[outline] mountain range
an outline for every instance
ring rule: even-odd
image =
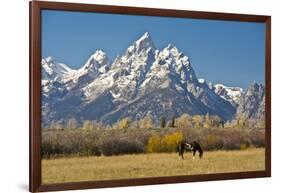
[[[146,32],[137,40],[132,43],[123,54],[118,56],[112,61],[110,60],[105,52],[101,50],[96,51],[80,69],[73,69],[62,63],[60,63],[51,57],[43,58],[41,64],[42,68],[42,121],[43,127],[47,127],[53,122],[75,118],[79,122],[86,120],[97,120],[107,124],[111,124],[125,117],[128,117],[133,120],[138,120],[148,115],[157,123],[160,117],[164,117],[168,120],[186,113],[193,115],[199,114],[204,115],[208,113],[211,115],[216,115],[225,120],[231,120],[239,117],[243,117],[247,119],[260,119],[264,118],[265,89],[263,85],[253,82],[246,91],[238,87],[228,87],[222,84],[213,85],[203,79],[198,79],[188,56],[183,53],[175,46],[170,44],[161,50],[157,49],[150,35]]]

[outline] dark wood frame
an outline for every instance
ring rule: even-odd
[[[29,2],[30,16],[30,92],[30,167],[30,174],[29,178],[30,182],[29,190],[32,192],[45,191],[52,191],[97,188],[112,187],[143,185],[175,183],[233,179],[271,177],[271,16],[238,14],[205,12],[176,10],[132,7],[110,6],[86,4],[31,1]],[[205,19],[250,22],[258,22],[266,24],[265,69],[266,102],[265,107],[266,114],[265,119],[266,126],[265,147],[266,152],[265,171],[241,172],[231,173],[209,174],[181,176],[158,177],[118,180],[113,180],[86,182],[80,182],[57,184],[41,184],[41,158],[40,154],[41,134],[41,46],[41,9],[63,10],[87,12],[109,13],[139,15],[156,16],[186,18]]]

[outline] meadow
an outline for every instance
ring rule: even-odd
[[[260,171],[265,169],[265,148],[248,148],[243,150],[235,150],[229,151],[225,150],[221,151],[205,151],[202,160],[197,156],[193,160],[190,152],[185,153],[185,160],[179,159],[176,152],[168,153],[147,153],[110,156],[76,156],[60,157],[45,159],[42,160],[42,183],[45,184],[60,183],[71,182],[88,181],[137,178],[149,177],[170,176],[217,173],[251,171]]]

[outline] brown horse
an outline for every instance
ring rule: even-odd
[[[200,145],[195,141],[191,143],[183,142],[182,142],[178,145],[178,149],[179,157],[180,158],[184,159],[184,156],[183,155],[185,150],[190,151],[194,152],[193,153],[193,160],[195,157],[195,155],[197,151],[199,152],[199,156],[201,159],[203,155],[203,151]]]

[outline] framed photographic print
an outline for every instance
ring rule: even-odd
[[[271,16],[159,9],[35,1],[30,1],[30,191],[48,191],[140,185],[248,178],[271,177]]]

